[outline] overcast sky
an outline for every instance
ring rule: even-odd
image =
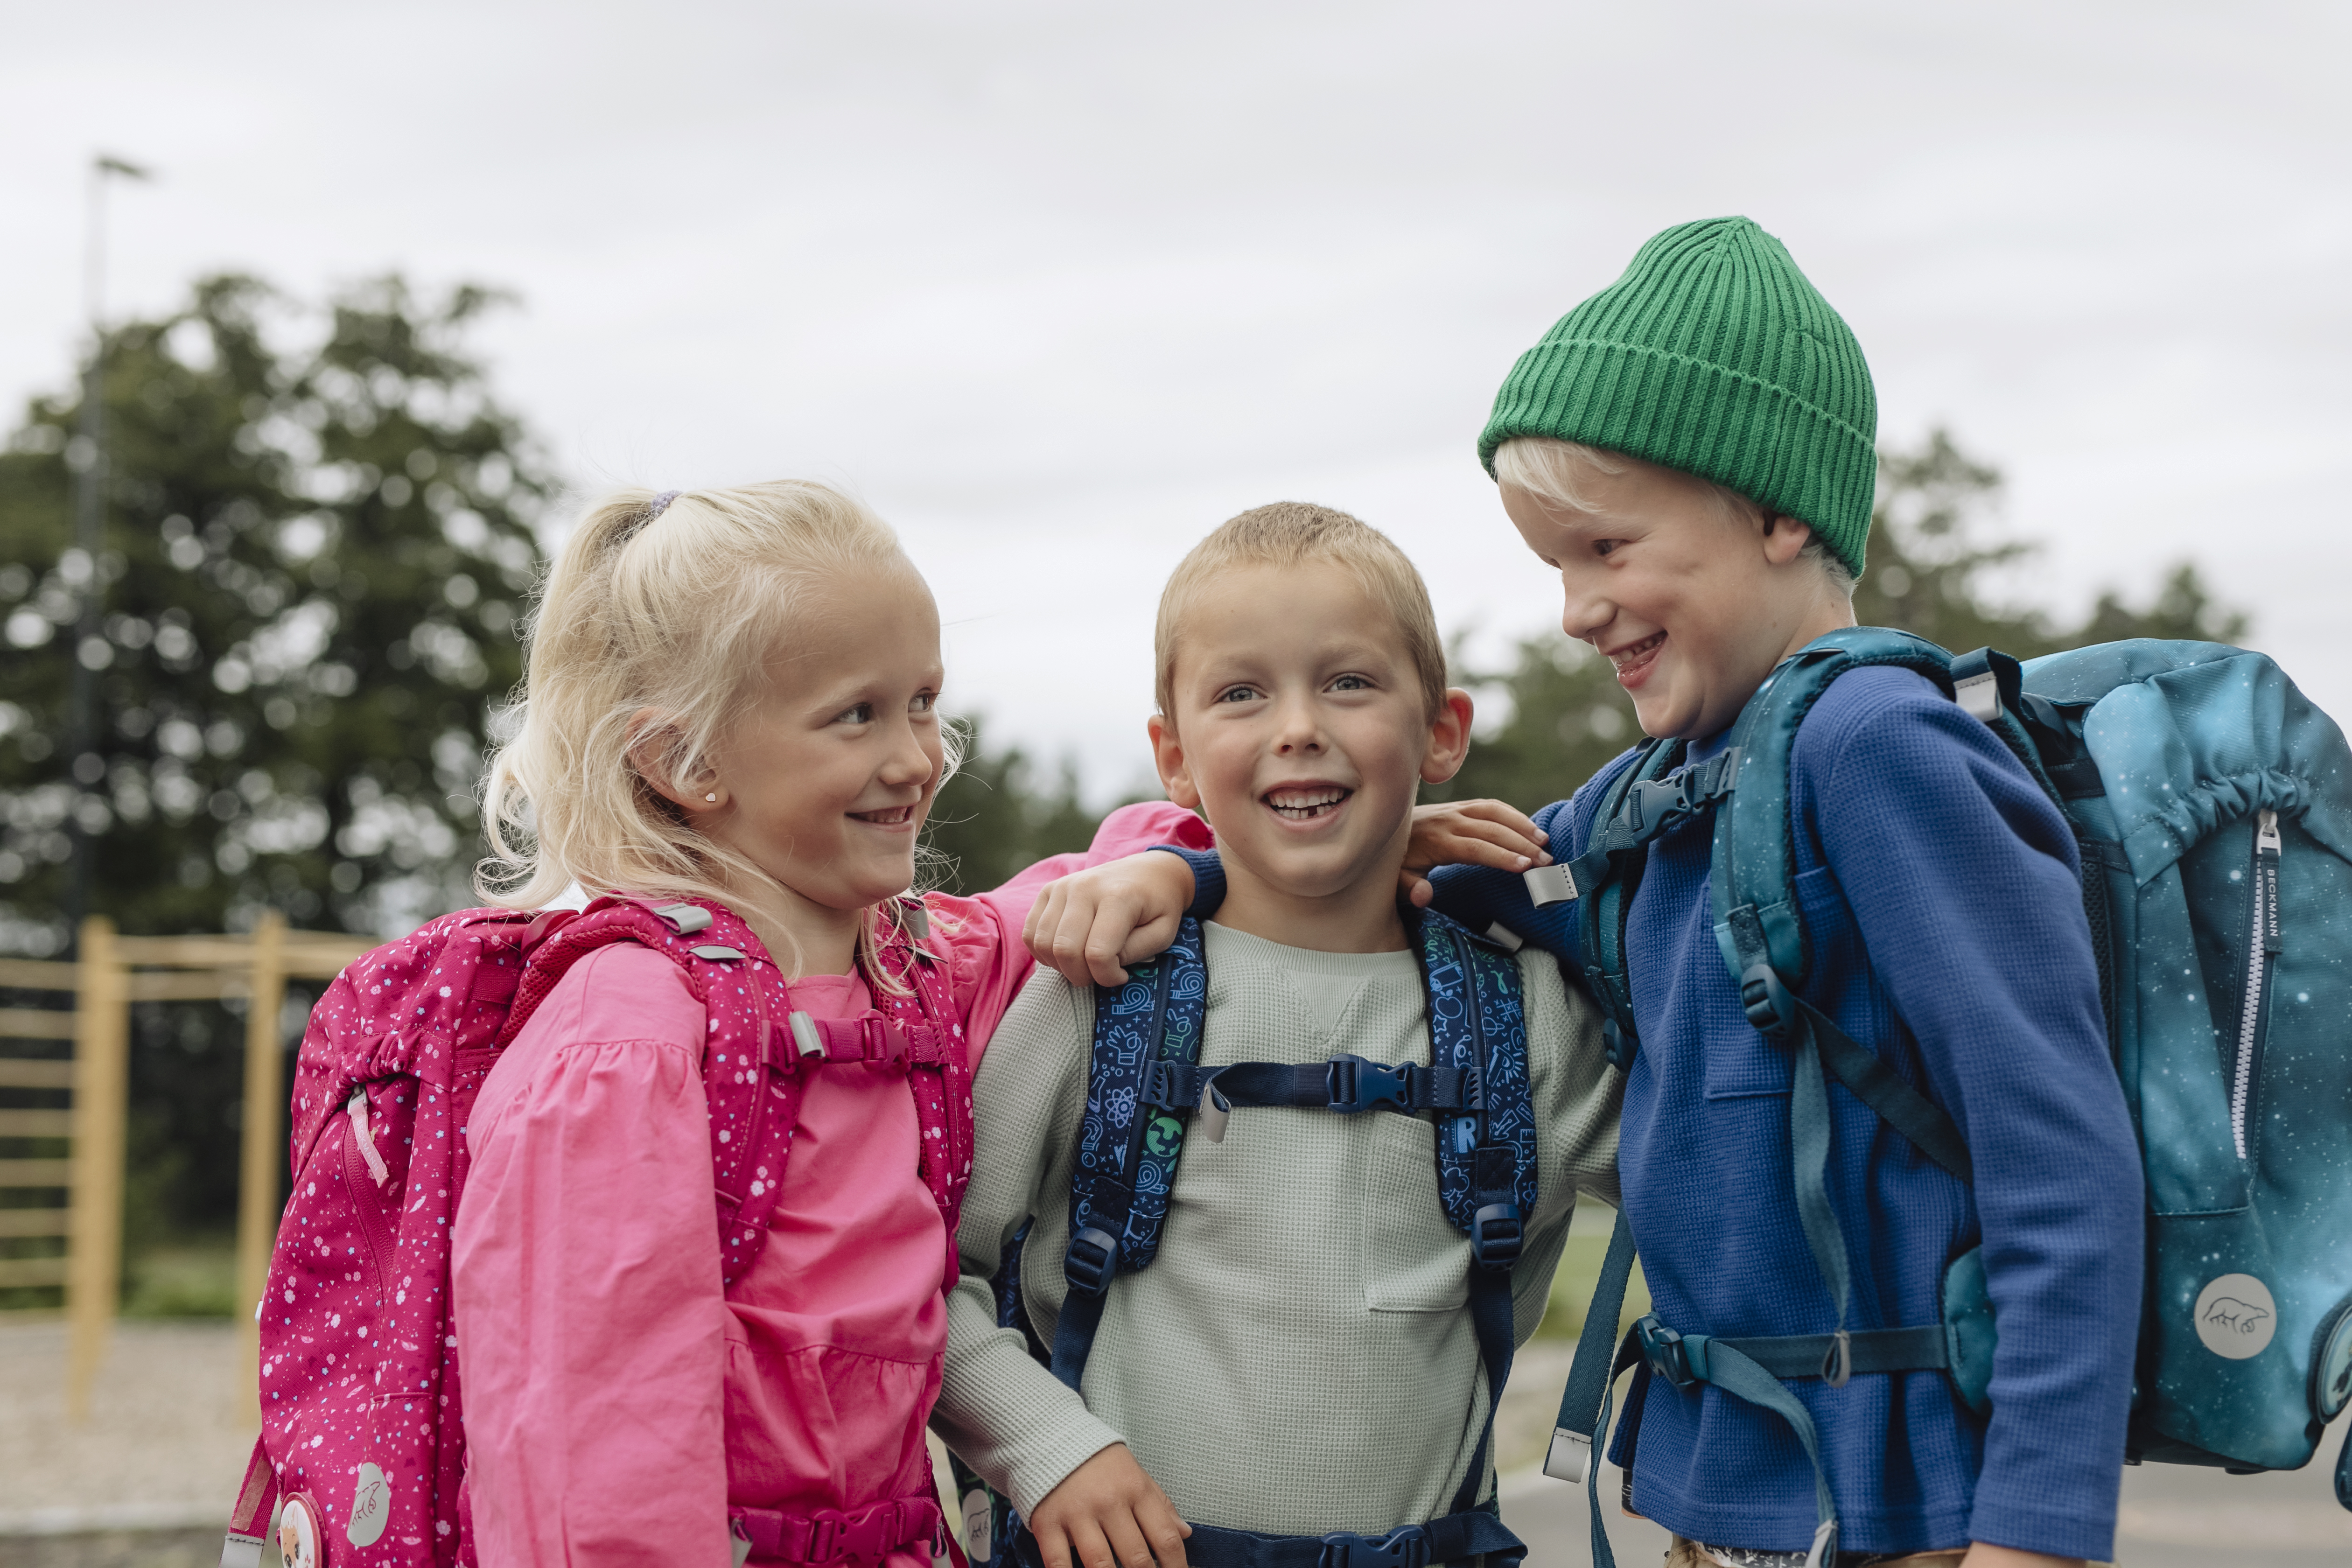
[[[377,270],[509,286],[524,302],[482,335],[498,382],[577,482],[689,486],[807,474],[854,487],[902,529],[949,618],[951,699],[1045,754],[1076,753],[1098,794],[1146,774],[1150,611],[1165,572],[1201,533],[1244,506],[1288,497],[1347,507],[1400,539],[1429,576],[1443,624],[1480,626],[1487,651],[1557,616],[1550,586],[1511,534],[1471,447],[1514,357],[1671,222],[1744,212],[1778,236],[1855,329],[1876,374],[1884,439],[1908,443],[1939,422],[2009,476],[2002,530],[2048,543],[2014,593],[2073,611],[2107,585],[2142,595],[2174,562],[2193,556],[2315,699],[2352,717],[2352,653],[2341,597],[2352,574],[2352,177],[2351,6],[2131,3],[1492,5],[497,5],[8,6],[1,52],[0,398],[58,384],[79,343],[83,166],[100,148],[153,165],[161,179],[115,193],[110,297],[117,310],[163,310],[200,270],[247,268],[304,293]]]

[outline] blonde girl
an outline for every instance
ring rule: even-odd
[[[931,1488],[923,1430],[940,1380],[947,1254],[940,1209],[918,1172],[919,1120],[902,1076],[850,1066],[810,1073],[764,1250],[736,1285],[722,1287],[703,1074],[710,1021],[671,959],[619,942],[574,963],[489,1073],[466,1131],[472,1164],[454,1237],[453,1302],[465,1384],[470,1525],[479,1562],[497,1564],[741,1563],[730,1510],[839,1521]],[[562,550],[533,619],[520,726],[488,772],[485,893],[517,908],[544,907],[569,887],[722,904],[748,922],[800,1009],[820,1019],[860,1016],[888,977],[875,963],[882,908],[910,888],[920,831],[954,752],[936,710],[943,680],[937,607],[887,526],[855,500],[816,483],[785,481],[730,489],[614,495],[592,510]],[[1165,804],[1114,813],[1088,853],[1043,864],[992,895],[924,899],[950,998],[973,1058],[1032,965],[1017,934],[1035,893],[1056,875],[1165,842],[1206,843],[1196,818]],[[1169,931],[1192,891],[1191,868],[1171,855],[1142,855],[1092,874],[1078,914],[1056,904],[1066,944],[1118,955],[1129,929]],[[890,1546],[892,1568],[927,1564],[929,1538]]]

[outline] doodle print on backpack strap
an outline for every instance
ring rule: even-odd
[[[1178,1117],[1143,1104],[1143,1086],[1152,1060],[1192,1062],[1198,1059],[1206,978],[1199,922],[1186,921],[1173,944],[1156,961],[1132,968],[1129,981],[1114,992],[1098,991],[1096,1047],[1078,1155],[1071,1234],[1097,1226],[1103,1215],[1124,1208],[1124,1220],[1116,1232],[1121,1262],[1129,1270],[1146,1268],[1156,1254],[1174,1170],[1181,1152],[1185,1126]],[[1137,1125],[1149,1115],[1150,1126]]]
[[[1475,1071],[1480,1086],[1480,1112],[1452,1119],[1443,1129],[1437,1148],[1441,1199],[1450,1223],[1464,1234],[1475,1236],[1479,1204],[1478,1148],[1508,1152],[1513,1167],[1507,1184],[1522,1215],[1533,1214],[1537,1199],[1537,1141],[1528,1085],[1526,1016],[1516,957],[1469,936],[1457,924],[1438,915],[1420,916],[1417,948],[1426,991],[1433,1064]]]

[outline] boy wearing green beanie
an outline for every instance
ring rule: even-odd
[[[1811,948],[1799,996],[1958,1124],[1974,1163],[1968,1181],[1935,1163],[1842,1084],[1829,1092],[1823,1180],[1801,1201],[1792,1172],[1792,1050],[1758,1033],[1726,968],[1711,890],[1712,814],[1702,808],[1649,841],[1622,939],[1633,1049],[1626,1072],[1619,1174],[1658,1321],[1682,1335],[1894,1344],[1867,1331],[1938,1325],[1946,1267],[1979,1246],[1998,1330],[1987,1417],[1918,1359],[1855,1357],[1748,1389],[1811,1418],[1817,1464],[1784,1415],[1697,1376],[1637,1371],[1612,1454],[1628,1470],[1629,1506],[1675,1532],[1672,1564],[2039,1564],[2106,1558],[2111,1551],[2137,1316],[2143,1186],[2131,1126],[2107,1047],[2074,841],[2056,809],[1998,738],[1923,675],[1887,666],[1857,669],[1829,685],[1797,731],[1787,763],[1793,878]],[[1651,239],[1619,281],[1574,309],[1512,368],[1478,447],[1513,525],[1564,590],[1563,630],[1611,658],[1648,734],[1685,740],[1690,778],[1724,781],[1728,729],[1779,664],[1820,637],[1853,624],[1850,591],[1864,569],[1874,482],[1875,395],[1857,341],[1775,239],[1744,218],[1684,224]],[[1435,906],[1477,930],[1498,921],[1598,985],[1574,901],[1535,906],[1518,875],[1461,866],[1433,874]],[[1594,844],[1601,803],[1633,752],[1535,818],[1564,862]],[[1843,1237],[1851,1307],[1841,1312],[1819,1242],[1823,1200]]]

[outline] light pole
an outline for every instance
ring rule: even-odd
[[[104,780],[105,769],[97,724],[97,676],[110,661],[110,648],[103,635],[105,500],[103,386],[107,341],[104,321],[104,226],[106,188],[111,175],[147,181],[150,173],[120,158],[94,155],[89,171],[85,289],[91,347],[85,371],[77,437],[68,455],[75,470],[75,549],[79,555],[80,608],[73,636],[67,750],[70,777],[78,789],[67,818],[71,851],[66,906],[68,942],[78,948],[81,922],[89,911],[96,847],[91,820],[103,806],[89,792]]]

